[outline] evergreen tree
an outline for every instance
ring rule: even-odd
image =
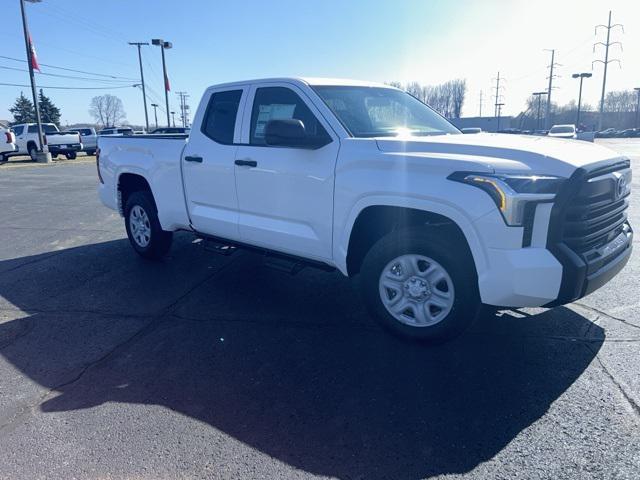
[[[38,102],[40,110],[41,120],[44,123],[53,123],[59,126],[60,118],[60,111],[50,99],[50,98],[44,95],[42,89],[40,89]]]
[[[35,109],[33,104],[31,100],[24,96],[23,92],[21,92],[20,97],[17,98],[13,106],[9,110],[12,114],[14,118],[14,124],[27,123],[31,122],[35,122]]]

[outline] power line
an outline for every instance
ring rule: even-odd
[[[50,68],[79,73],[92,75],[105,77],[113,79],[121,79],[130,81],[134,81],[137,79],[131,78],[99,73],[92,72],[83,70],[79,70],[47,64],[39,62],[39,66],[44,66]],[[14,61],[22,63],[27,63],[27,60],[6,56],[0,54],[0,58]]]
[[[68,75],[57,74],[42,72],[38,72],[37,71],[38,75],[50,76],[59,78],[63,78],[81,80],[87,80],[96,82],[113,83],[119,84],[126,83],[130,83],[130,81],[120,80],[113,80],[99,79],[87,77],[72,76]],[[28,72],[30,70],[18,68],[5,66],[0,65],[0,69],[24,72]]]
[[[72,87],[54,86],[50,86],[38,85],[38,89],[49,89],[72,90],[108,90],[115,89],[130,88],[135,86],[133,85],[113,86],[91,87]],[[0,86],[30,87],[30,85],[26,84],[22,84],[6,83],[0,82]]]
[[[602,63],[604,67],[602,89],[600,105],[599,126],[600,131],[602,128],[604,109],[604,102],[606,90],[606,84],[608,64],[613,62],[617,62],[621,68],[620,59],[609,59],[609,47],[613,45],[618,44],[622,50],[622,42],[610,42],[610,36],[611,30],[616,27],[620,27],[624,34],[624,26],[621,24],[611,24],[612,11],[609,11],[608,20],[608,24],[604,25],[600,24],[595,26],[596,35],[599,27],[607,29],[606,42],[596,42],[593,47],[594,54],[597,45],[601,45],[605,47],[605,56],[604,60],[597,59],[592,62],[592,68],[594,63]]]

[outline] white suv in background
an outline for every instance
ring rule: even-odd
[[[577,134],[575,125],[571,124],[566,124],[562,125],[555,125],[549,130],[548,137],[562,138],[573,139],[577,138]]]

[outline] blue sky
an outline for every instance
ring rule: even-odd
[[[625,24],[625,34],[614,33],[625,44],[623,53],[616,49],[614,57],[622,59],[622,69],[612,64],[608,82],[611,89],[640,87],[640,2],[625,0],[540,1],[498,0],[470,1],[284,0],[262,1],[148,0],[111,0],[107,1],[47,0],[37,4],[26,4],[31,30],[40,63],[122,77],[110,82],[64,78],[37,75],[39,85],[75,87],[108,87],[101,90],[44,90],[62,110],[64,124],[91,120],[87,109],[92,96],[106,92],[122,98],[129,123],[142,124],[144,119],[140,91],[132,87],[112,88],[136,83],[123,78],[139,78],[136,51],[127,41],[148,41],[157,36],[173,42],[174,48],[166,53],[171,86],[171,109],[178,110],[178,99],[173,91],[188,91],[193,110],[207,85],[239,79],[291,75],[343,77],[381,81],[400,80],[434,84],[458,77],[467,78],[469,90],[464,114],[477,115],[480,89],[484,94],[484,113],[490,112],[492,78],[499,69],[505,78],[505,114],[520,112],[529,93],[546,87],[547,48],[558,48],[559,74],[555,99],[563,103],[574,98],[578,87],[570,76],[575,71],[590,71],[593,58],[594,24],[605,22],[609,7],[614,10],[614,21]],[[2,0],[3,27],[0,31],[0,55],[25,58],[18,0]],[[164,105],[159,48],[150,46],[143,49],[145,75],[151,100]],[[23,88],[0,85],[0,119],[11,119],[8,109]],[[585,83],[585,96],[588,102],[596,105],[601,85],[601,67],[595,66],[593,79]],[[0,68],[0,83],[28,83],[27,73]],[[42,72],[94,78],[94,75],[68,72],[43,67]],[[24,64],[0,57],[0,67],[24,68]]]

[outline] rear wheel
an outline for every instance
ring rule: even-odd
[[[158,219],[157,212],[151,193],[147,191],[139,191],[131,194],[127,200],[125,208],[125,225],[128,237],[131,244],[138,254],[145,258],[157,260],[165,256],[171,246],[173,233],[162,230]]]
[[[453,338],[458,335],[474,321],[479,312],[480,304],[477,288],[477,277],[472,259],[467,247],[462,240],[452,241],[453,236],[447,227],[440,227],[447,230],[448,234],[424,228],[412,228],[389,234],[377,242],[366,255],[361,268],[361,285],[366,304],[373,316],[387,329],[399,336],[412,339],[437,342]]]
[[[71,160],[76,159],[77,155],[76,152],[68,152],[70,153],[66,153],[65,156],[68,160]]]
[[[6,163],[8,161],[8,157],[4,155],[6,154],[0,153],[0,164]]]
[[[28,149],[28,153],[32,161],[37,161],[37,148],[36,146],[32,144],[33,145],[29,145]]]

